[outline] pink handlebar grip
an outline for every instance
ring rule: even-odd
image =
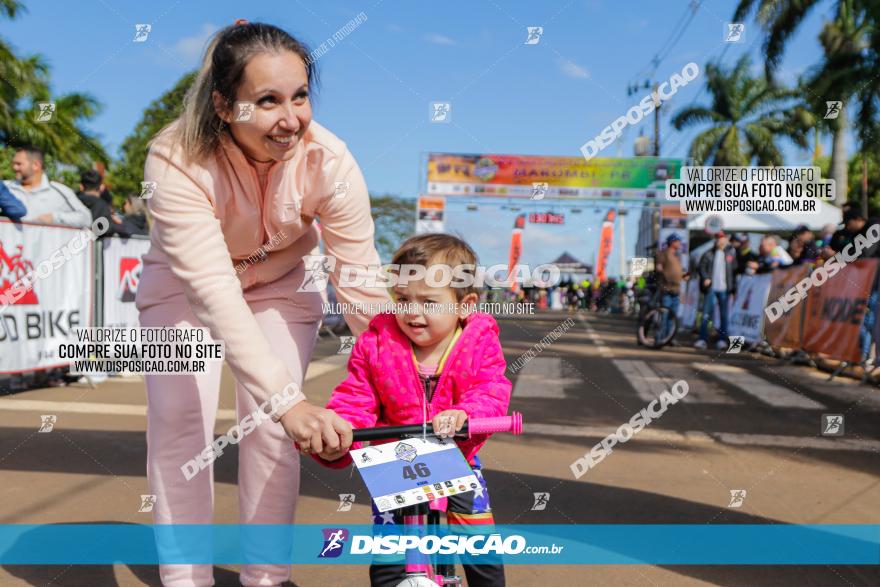
[[[468,422],[468,435],[493,433],[500,432],[510,432],[516,435],[522,434],[522,414],[518,412],[513,412],[511,416],[474,419]]]

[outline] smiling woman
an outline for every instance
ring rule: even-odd
[[[360,169],[343,141],[313,121],[310,97],[317,75],[306,48],[282,29],[261,23],[237,23],[218,32],[207,48],[199,74],[186,97],[183,115],[153,139],[145,166],[145,180],[157,183],[148,207],[154,219],[150,249],[145,258],[136,300],[142,327],[209,327],[213,339],[225,341],[226,358],[236,379],[236,399],[239,416],[252,413],[270,397],[291,386],[295,391],[264,425],[258,426],[239,447],[240,522],[244,524],[292,524],[299,486],[300,461],[290,438],[305,451],[346,448],[351,444],[351,426],[334,413],[306,402],[301,387],[322,315],[320,291],[304,291],[304,255],[317,254],[319,234],[314,221],[320,219],[326,254],[336,258],[335,268],[378,265],[368,193]],[[147,375],[148,411],[148,481],[158,503],[153,511],[155,524],[211,524],[213,513],[212,474],[187,478],[180,468],[212,442],[222,363],[214,362],[205,374],[171,376]],[[213,585],[211,565],[160,565],[163,585]],[[384,287],[337,287],[337,298],[348,307],[380,308],[388,299]],[[242,585],[279,585],[290,577],[288,565],[241,565]],[[363,313],[345,316],[355,335],[364,330],[371,316]],[[350,186],[343,197],[334,197],[337,182]],[[234,266],[254,256],[254,251],[264,252],[238,272]],[[329,275],[334,287],[339,282],[339,268]]]

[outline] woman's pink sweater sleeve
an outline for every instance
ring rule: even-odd
[[[187,298],[196,316],[210,331],[212,338],[224,341],[226,358],[236,378],[260,404],[291,385],[288,392],[295,389],[295,398],[279,408],[272,418],[276,423],[284,413],[305,398],[284,363],[273,351],[244,299],[240,283],[235,273],[230,255],[207,189],[170,160],[165,150],[154,145],[147,158],[145,166],[145,181],[156,181],[157,187],[147,205],[153,217],[152,241],[165,255],[172,272],[181,282]]]
[[[351,424],[354,429],[373,427],[378,421],[381,405],[377,392],[372,382],[370,365],[376,362],[374,355],[377,335],[373,330],[361,336],[354,345],[348,364],[348,377],[334,389],[326,407],[332,410]],[[349,453],[335,461],[327,461],[313,454],[314,459],[323,465],[332,468],[344,468],[353,462]],[[350,448],[354,450],[362,447],[362,443],[354,442]]]
[[[341,182],[348,187],[343,197],[330,196],[319,211],[326,255],[335,260],[330,278],[339,302],[361,311],[345,313],[345,318],[353,334],[357,336],[366,329],[372,316],[388,309],[382,307],[391,301],[384,286],[371,287],[367,285],[355,287],[339,287],[339,280],[343,268],[355,266],[376,274],[380,266],[380,259],[374,243],[374,225],[370,210],[369,194],[361,170],[347,148],[335,172],[331,174],[330,191],[332,195],[334,183]]]

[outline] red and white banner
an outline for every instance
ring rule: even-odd
[[[75,328],[93,326],[94,274],[94,235],[91,231],[66,227],[24,223],[16,225],[3,219],[0,223],[0,374],[13,374],[68,365],[71,361],[58,358],[57,347],[68,340]]]
[[[108,238],[103,240],[103,325],[110,327],[139,327],[138,312],[135,306],[135,300],[142,267],[142,257],[148,251],[150,244],[149,239],[135,239]]]
[[[508,275],[508,281],[512,282],[511,290],[515,292],[518,291],[519,286],[515,279],[516,266],[521,258],[522,248],[522,233],[525,226],[526,214],[521,214],[516,217],[513,231],[511,237],[511,242],[509,254]]]
[[[600,282],[604,282],[607,276],[606,273],[607,261],[612,249],[613,241],[615,214],[615,210],[609,210],[603,223],[601,229],[599,248],[596,265],[596,272],[597,278]]]

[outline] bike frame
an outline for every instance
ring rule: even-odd
[[[409,549],[406,554],[405,570],[407,578],[424,576],[438,585],[461,584],[461,578],[452,575],[448,565],[433,565],[430,556]],[[487,434],[499,432],[509,432],[519,436],[522,432],[522,415],[518,412],[513,412],[511,416],[467,420],[461,430],[456,433],[456,437],[470,437],[477,434]],[[422,436],[425,429],[423,425],[394,426],[357,429],[353,431],[353,441],[402,439]],[[426,516],[429,525],[439,525],[439,511],[430,509],[428,502],[403,508],[403,526],[408,527],[416,527],[419,537],[427,535]]]

